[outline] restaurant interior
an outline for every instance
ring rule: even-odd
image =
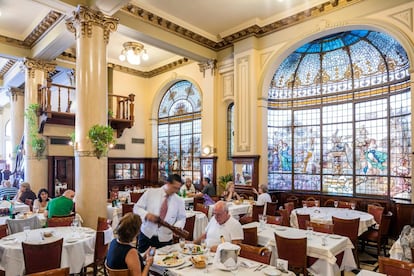
[[[212,0],[208,1],[160,0],[0,0],[0,175],[18,189],[21,183],[28,182],[35,195],[46,188],[51,199],[61,197],[67,189],[75,191],[74,212],[55,233],[65,238],[58,267],[66,271],[38,275],[102,274],[108,242],[122,217],[133,210],[134,205],[148,189],[162,187],[170,174],[178,174],[184,182],[188,178],[198,191],[203,191],[202,180],[208,178],[217,192],[208,199],[214,202],[226,199],[222,196],[232,181],[238,197],[228,204],[229,214],[240,221],[245,232],[239,257],[241,263],[232,274],[280,275],[412,275],[414,239],[407,244],[402,232],[414,225],[414,210],[412,189],[411,98],[414,52],[414,1],[404,0]],[[29,274],[22,242],[32,239],[42,245],[54,222],[33,209],[33,202],[14,202],[5,197],[0,200],[0,273],[13,276]],[[185,203],[187,221],[185,229],[194,240],[203,233],[214,213],[204,198],[180,194]],[[154,266],[153,275],[199,274],[196,265],[187,268],[184,260],[179,266]],[[276,239],[277,234],[308,239],[304,253],[289,255],[291,246]],[[228,271],[214,268],[207,259],[206,274],[227,275]],[[272,200],[267,205],[257,205],[258,196],[267,190]],[[300,273],[291,267],[299,256],[306,260]],[[290,261],[285,268],[279,259]]]

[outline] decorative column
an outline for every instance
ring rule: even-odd
[[[69,30],[75,34],[76,44],[76,91],[77,111],[75,123],[75,176],[76,210],[83,218],[85,226],[96,228],[98,216],[106,217],[107,188],[107,157],[103,156],[98,159],[94,154],[92,145],[87,137],[90,128],[94,125],[107,125],[108,121],[107,114],[108,105],[107,45],[110,33],[116,30],[118,19],[107,16],[100,12],[84,6],[78,6],[66,23]]]
[[[31,142],[29,135],[29,125],[26,117],[24,120],[24,165],[25,171],[24,176],[24,180],[30,183],[32,190],[36,192],[40,189],[47,187],[48,179],[48,165],[46,156],[47,148],[40,156],[32,149]],[[40,60],[36,60],[28,58],[25,58],[24,62],[25,70],[25,86],[24,111],[26,111],[31,104],[38,104],[38,86],[46,82],[49,73],[55,71],[55,64]]]
[[[11,144],[13,148],[12,152],[11,161],[11,166],[10,170],[14,170],[16,166],[16,153],[17,155],[16,148],[20,143],[23,136],[24,130],[24,91],[25,90],[13,87],[10,87],[7,92],[10,99],[10,113],[12,114],[10,122],[11,126]]]

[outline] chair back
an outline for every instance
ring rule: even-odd
[[[105,244],[105,240],[104,238],[105,232],[103,231],[97,231],[96,234],[95,244],[94,255],[94,264],[95,266],[99,265],[103,265],[105,261],[108,249],[108,244]]]
[[[381,224],[382,216],[384,212],[384,207],[371,204],[368,204],[367,209],[368,213],[372,215],[374,218],[375,222],[379,225]]]
[[[307,226],[307,222],[311,221],[310,220],[310,215],[308,214],[296,214],[298,222],[299,229],[308,229],[306,228]]]
[[[284,207],[288,212],[289,217],[292,211],[293,210],[295,209],[295,205],[294,202],[288,202],[284,203]]]
[[[313,231],[318,232],[329,234],[333,234],[333,224],[318,223],[316,222],[309,221],[308,224],[309,226],[313,227]]]
[[[244,237],[243,242],[243,244],[249,244],[247,245],[257,246],[258,242],[257,227],[253,227],[249,228],[243,228]]]
[[[338,208],[351,209],[351,203],[346,201],[339,201],[338,204]]]
[[[299,201],[298,197],[297,197],[294,195],[290,195],[287,199],[286,197],[286,202],[292,202],[293,204],[293,209],[297,207],[299,205]]]
[[[283,217],[281,216],[273,216],[267,215],[267,223],[270,224],[278,225],[282,225]]]
[[[317,204],[314,203],[317,201],[313,200],[302,200],[302,206],[305,207],[313,207]]]
[[[29,244],[22,241],[22,245],[25,267],[25,273],[27,274],[39,272],[52,269],[60,268],[61,264],[61,259],[63,242],[63,238],[58,240],[50,243],[40,244]]]
[[[129,270],[127,269],[112,269],[108,267],[106,263],[105,262],[105,266],[107,273],[108,271],[108,276],[129,276]]]
[[[132,203],[134,203],[138,202],[138,200],[142,197],[143,193],[144,192],[131,192],[130,195],[130,199]]]
[[[23,232],[25,226],[29,226],[31,230],[32,229],[38,229],[42,227],[39,219],[37,216],[33,216],[26,219],[7,219],[6,222],[8,226],[9,234],[15,234],[13,233]]]
[[[278,257],[285,260],[288,260],[289,270],[294,269],[301,269],[304,274],[307,275],[307,238],[300,238],[296,239],[286,238],[278,235],[274,232],[277,247]]]
[[[123,216],[128,213],[133,212],[134,204],[129,204],[126,203],[122,204],[122,216]]]
[[[379,272],[387,275],[410,276],[412,275],[412,269],[414,269],[414,263],[393,259],[388,258],[380,256],[378,257],[379,265]]]
[[[55,216],[47,219],[47,226],[50,227],[62,227],[71,226],[72,223],[75,217],[75,216],[73,213],[72,215],[66,216]]]
[[[351,240],[355,247],[357,246],[358,237],[358,233],[360,218],[350,219],[343,219],[332,216],[333,226],[333,232],[336,234],[348,237]]]
[[[267,202],[266,205],[266,215],[275,216],[277,208],[277,202]]]
[[[378,230],[379,232],[379,237],[382,239],[387,238],[391,222],[392,217],[392,213],[388,213],[390,214],[383,215],[382,218],[381,223]]]
[[[334,207],[335,200],[333,199],[328,199],[324,202],[324,206],[327,207]]]
[[[240,256],[245,258],[269,265],[270,264],[271,256],[272,253],[268,248],[264,247],[254,246],[247,244],[241,243],[243,244],[239,244],[240,248]]]
[[[184,228],[184,230],[188,231],[189,235],[187,238],[187,239],[192,241],[194,238],[193,236],[195,224],[196,215],[192,215],[194,216],[187,217],[186,220]]]
[[[264,212],[264,205],[253,205],[252,210],[252,217],[253,221],[254,221],[258,222],[259,220],[259,214],[263,214]]]
[[[67,276],[71,275],[68,273],[70,272],[69,267],[64,267],[66,268],[60,268],[48,270],[40,272],[29,274],[25,276]]]
[[[32,210],[33,212],[33,200],[28,198],[26,198],[24,203],[29,206],[31,212]]]
[[[280,209],[276,211],[276,216],[281,216],[282,218],[282,225],[284,226],[288,226],[289,228],[290,224],[290,212],[289,214],[288,210],[284,209]]]
[[[8,235],[8,228],[7,224],[2,224],[4,225],[0,225],[0,239]]]
[[[97,231],[103,231],[108,229],[109,227],[108,219],[104,217],[98,217],[97,226]]]
[[[195,207],[195,211],[198,211],[203,212],[208,218],[209,207],[207,207],[202,203],[198,203],[194,205]]]
[[[202,197],[194,197],[193,200],[193,205],[195,208],[198,203],[205,205],[204,204],[204,198]]]

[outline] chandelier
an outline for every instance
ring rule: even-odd
[[[123,62],[123,61],[127,60],[130,64],[134,65],[138,65],[141,63],[141,59],[145,61],[149,59],[146,49],[144,49],[144,45],[140,43],[136,42],[126,42],[124,43],[123,44],[123,48],[124,48],[119,56],[119,60]]]

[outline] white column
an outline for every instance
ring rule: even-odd
[[[13,148],[11,159],[12,163],[10,169],[13,171],[16,165],[16,148],[20,143],[23,136],[24,130],[24,90],[14,87],[10,87],[7,93],[10,99],[10,112],[12,115],[10,120],[11,128],[11,144]]]

